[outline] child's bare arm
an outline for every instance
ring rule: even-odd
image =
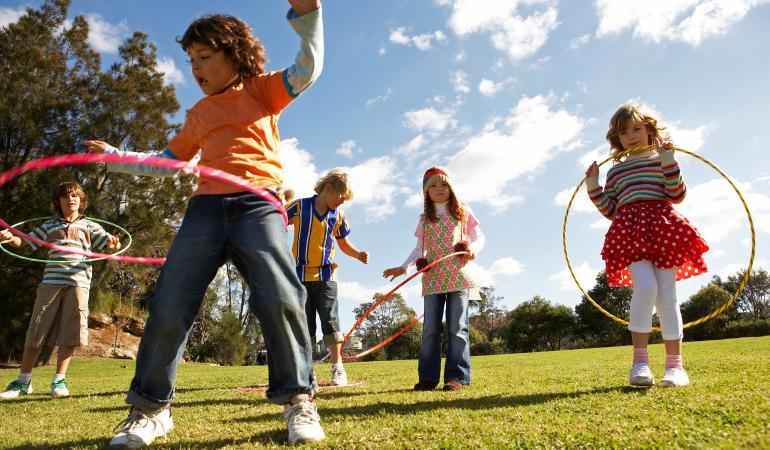
[[[341,250],[347,255],[357,259],[363,263],[367,265],[369,256],[367,252],[363,251],[359,251],[356,247],[345,238],[337,239],[337,242]]]

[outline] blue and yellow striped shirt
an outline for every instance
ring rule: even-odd
[[[299,199],[286,206],[289,224],[294,226],[294,237],[292,249],[296,264],[297,273],[301,281],[336,281],[336,270],[337,264],[332,261],[336,252],[333,238],[340,239],[347,237],[350,232],[349,226],[341,210],[329,210],[323,215],[319,215],[314,206],[317,195],[312,197]]]

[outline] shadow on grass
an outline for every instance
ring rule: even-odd
[[[641,395],[646,395],[649,390],[634,388],[627,386],[614,386],[581,391],[503,396],[498,395],[470,398],[455,398],[456,393],[448,393],[438,390],[433,392],[438,398],[434,400],[420,401],[412,403],[377,402],[367,405],[347,407],[329,407],[327,402],[323,402],[318,406],[322,419],[355,417],[380,416],[384,413],[393,414],[413,414],[419,412],[447,408],[459,408],[473,410],[481,410],[522,406],[545,403],[555,400],[616,392]],[[234,418],[233,422],[247,422],[269,420],[275,416],[271,414],[262,414],[252,417]],[[424,397],[425,393],[420,393],[420,397]]]
[[[261,432],[248,437],[226,438],[208,441],[173,441],[173,430],[169,436],[168,441],[164,441],[164,437],[156,438],[152,444],[152,448],[184,448],[207,449],[218,449],[228,446],[240,446],[245,444],[266,445],[288,445],[288,435],[285,428],[281,428],[273,430]],[[45,450],[57,448],[93,447],[102,448],[106,448],[112,436],[110,435],[102,438],[96,438],[41,444],[23,444],[11,447],[2,447],[7,450]]]
[[[55,398],[44,391],[39,394],[35,393],[27,396],[19,397],[10,401],[14,403],[40,402],[55,401],[61,402],[68,401],[68,399],[75,399],[97,397],[124,396],[127,394],[127,390],[119,390],[115,391],[98,392],[89,394],[76,394],[61,398]],[[223,388],[184,388],[175,390],[179,393],[212,390],[218,390]]]
[[[85,439],[74,441],[49,443],[43,444],[23,444],[11,447],[2,447],[7,450],[19,450],[23,449],[28,450],[44,450],[55,448],[93,447],[102,448],[107,447],[110,437],[106,437],[102,438]]]

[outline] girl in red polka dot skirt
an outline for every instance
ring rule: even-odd
[[[616,155],[624,150],[637,148],[624,157],[616,156],[614,166],[608,170],[604,188],[598,184],[599,167],[595,161],[586,171],[586,184],[590,198],[601,213],[612,221],[601,252],[610,286],[633,286],[629,324],[633,343],[633,362],[630,374],[630,385],[654,386],[654,378],[649,368],[647,347],[652,325],[653,305],[658,312],[666,351],[666,369],[660,384],[664,386],[684,386],[689,384],[689,379],[682,365],[681,350],[683,327],[680,310],[676,298],[675,281],[706,273],[707,268],[702,255],[708,250],[708,246],[693,225],[673,208],[672,204],[682,203],[686,194],[686,189],[667,134],[654,117],[640,106],[628,104],[618,109],[612,117],[606,137],[610,144],[612,154]],[[655,144],[654,150],[644,147]]]

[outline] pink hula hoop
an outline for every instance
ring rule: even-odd
[[[430,263],[426,266],[412,274],[392,289],[371,306],[357,321],[346,335],[342,344],[343,350],[347,342],[354,331],[376,308],[400,288],[418,275],[426,271],[435,265],[451,257],[470,253],[466,251],[451,253]],[[344,359],[352,360],[361,358],[385,346],[407,331],[419,322],[423,315],[420,315],[396,333],[374,346],[364,351],[354,355],[343,355]]]
[[[104,163],[133,163],[150,166],[180,170],[188,167],[188,162],[148,156],[123,156],[112,154],[68,154],[48,157],[30,161],[8,170],[0,174],[0,187],[12,179],[30,171],[59,166]],[[21,238],[32,242],[37,245],[66,253],[82,255],[91,258],[101,258],[113,261],[152,264],[161,264],[165,263],[165,258],[154,258],[113,255],[67,248],[46,242],[17,230],[0,218],[0,225],[7,229],[13,234]],[[222,171],[204,166],[197,166],[194,171],[202,176],[236,186],[256,194],[276,207],[284,219],[284,223],[288,224],[286,212],[281,203],[269,191],[255,186],[243,179]]]

